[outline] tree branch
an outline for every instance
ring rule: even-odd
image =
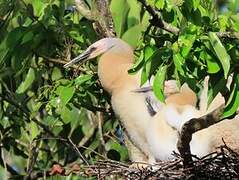
[[[92,5],[93,4],[91,9],[89,9],[83,0],[75,0],[76,5],[77,9],[81,15],[90,20],[94,21],[96,26],[97,31],[99,32],[101,36],[106,37],[114,37],[115,35],[115,33],[113,27],[113,22],[111,14],[109,9],[109,5],[108,0],[96,0],[92,1]]]
[[[75,0],[76,7],[80,14],[86,18],[90,20],[95,20],[95,18],[93,14],[88,7],[84,1],[85,0]]]
[[[152,20],[151,18],[150,23],[154,26],[158,27],[175,35],[178,35],[180,31],[180,29],[178,29],[178,28],[171,25],[164,21],[160,18],[155,10],[149,5],[148,6],[145,0],[138,0],[149,14],[152,16]]]
[[[166,31],[178,36],[180,32],[180,29],[166,22],[161,18],[159,16],[157,12],[156,12],[154,8],[147,4],[145,0],[138,0],[149,14],[153,17],[152,18],[150,21],[151,25],[158,27]],[[222,38],[239,39],[239,33],[235,32],[216,32],[217,36]]]
[[[194,118],[186,122],[183,126],[179,135],[179,138],[177,143],[177,147],[183,159],[183,163],[185,167],[185,168],[189,167],[193,164],[190,147],[190,142],[192,139],[193,132],[194,133],[198,131],[209,127],[210,126],[223,120],[224,119],[220,119],[221,114],[222,115],[224,107],[224,105],[221,105],[220,107],[210,113],[203,116],[199,118]]]
[[[225,38],[235,39],[239,39],[239,33],[237,32],[218,32],[216,33],[218,37]]]

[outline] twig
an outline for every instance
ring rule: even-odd
[[[104,155],[106,152],[105,147],[105,143],[102,130],[103,122],[103,113],[101,112],[97,112],[97,116],[98,126],[98,131],[100,139],[101,145],[101,147]]]
[[[94,113],[98,111],[99,112],[106,112],[108,111],[104,108],[95,106],[91,105],[93,106],[81,103],[80,104],[77,102],[72,102],[74,106],[78,108],[79,109],[83,107],[84,108],[85,108],[90,111],[94,112]]]
[[[31,142],[30,147],[31,147],[28,160],[27,168],[27,172],[28,176],[27,178],[30,178],[32,174],[33,169],[37,159],[38,153],[38,147],[40,143],[40,141],[35,141],[35,145],[33,145],[33,142]]]
[[[151,6],[147,4],[145,0],[138,0],[149,14],[153,17],[152,18],[150,21],[152,25],[158,27],[175,35],[178,35],[180,31],[180,29],[178,29],[178,28],[171,25],[161,19],[156,12]]]
[[[193,162],[192,159],[190,148],[190,142],[192,138],[193,133],[208,127],[222,120],[220,117],[221,116],[223,111],[224,105],[221,105],[221,106],[212,112],[203,116],[199,118],[194,118],[186,122],[183,126],[179,135],[179,138],[177,143],[177,147],[179,151],[181,156],[183,159],[183,163],[185,167],[186,168],[191,166]]]
[[[216,32],[217,36],[223,38],[224,38],[239,39],[239,33],[237,32]]]
[[[77,152],[80,158],[88,165],[90,164],[88,162],[81,153],[78,148],[73,142],[70,138],[68,138],[68,142],[72,145],[73,149]]]
[[[58,136],[54,136],[50,137],[39,137],[35,139],[34,140],[34,141],[47,140],[57,140],[61,141],[72,148],[76,153],[77,151],[77,153],[82,160],[82,161],[88,165],[89,165],[88,161],[85,158],[81,153],[76,145],[70,138],[66,138],[68,139]]]
[[[66,61],[59,59],[48,57],[44,55],[36,53],[37,52],[33,52],[39,57],[41,57],[45,60],[47,60],[47,62],[51,62],[51,63],[64,65],[69,62],[67,61]],[[87,70],[83,68],[79,67],[81,66],[74,65],[69,66],[72,67],[74,69],[79,70],[83,72],[86,72]]]

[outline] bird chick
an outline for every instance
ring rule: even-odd
[[[220,93],[214,99],[208,108],[205,108],[207,105],[207,101],[208,79],[205,79],[205,83],[203,91],[199,99],[206,102],[200,102],[200,106],[198,110],[193,103],[187,103],[179,105],[174,103],[178,101],[173,101],[165,105],[162,110],[157,113],[152,120],[148,127],[147,135],[147,139],[152,153],[157,160],[168,160],[174,158],[172,154],[173,151],[178,152],[176,145],[178,140],[178,133],[180,133],[183,124],[193,118],[198,118],[204,115],[209,113],[218,108],[225,103],[224,99]],[[227,145],[237,152],[239,152],[239,118],[238,116],[231,120],[225,120],[193,134],[192,139],[190,143],[191,153],[200,157],[201,157],[216,150],[219,146],[223,144],[222,137]]]
[[[187,84],[183,84],[179,92],[167,97],[165,101],[167,103],[157,113],[151,120],[149,124],[148,123],[148,128],[146,132],[147,140],[151,151],[154,156],[156,160],[168,160],[173,158],[172,154],[174,150],[177,153],[177,149],[176,145],[178,137],[178,131],[181,127],[184,122],[199,114],[199,111],[195,108],[197,100],[196,94],[189,88]]]

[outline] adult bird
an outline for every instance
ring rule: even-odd
[[[156,101],[152,98],[152,94],[147,91],[140,93],[136,93],[137,89],[140,89],[140,72],[133,75],[129,75],[128,71],[132,66],[134,62],[134,58],[133,49],[125,42],[120,39],[116,38],[105,38],[96,42],[87,48],[82,54],[78,56],[68,63],[63,66],[66,68],[73,64],[78,62],[82,62],[88,59],[92,59],[100,55],[98,66],[98,73],[99,79],[104,89],[111,94],[111,101],[113,109],[118,116],[119,116],[122,123],[125,128],[128,135],[133,144],[141,150],[147,159],[136,156],[135,157],[133,152],[131,159],[133,161],[145,161],[151,163],[155,162],[155,159],[150,150],[147,141],[145,133],[146,132],[146,128],[152,117],[155,113],[150,112],[152,111],[156,111],[160,108],[161,104],[156,102],[156,108],[151,104]],[[190,90],[185,90],[189,92],[189,96],[193,96],[194,98],[194,93]]]

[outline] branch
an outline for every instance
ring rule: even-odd
[[[108,0],[96,0],[92,1],[92,7],[94,8],[89,9],[83,0],[75,0],[76,6],[80,14],[86,18],[95,22],[96,30],[104,37],[114,37],[115,35],[115,33],[113,27],[113,22],[111,14],[109,9],[109,5]]]
[[[150,23],[154,26],[158,27],[175,35],[178,35],[180,31],[180,29],[178,29],[178,28],[171,25],[164,21],[160,18],[155,10],[149,5],[148,6],[145,0],[138,0],[149,14],[152,16],[152,20],[151,18]]]
[[[101,142],[100,145],[100,150],[104,153],[102,154],[106,155],[106,151],[105,146],[106,145],[104,140],[103,131],[102,129],[104,121],[103,117],[103,113],[101,112],[97,112],[96,117],[97,117],[98,125],[98,130],[100,141]]]
[[[225,38],[235,39],[239,39],[239,33],[237,32],[218,32],[216,33],[218,37]]]
[[[138,0],[149,14],[152,16],[152,20],[151,18],[150,23],[154,26],[158,27],[166,31],[178,36],[180,32],[180,29],[176,27],[169,24],[162,19],[161,19],[157,13],[154,8],[147,4],[145,0]],[[222,38],[239,39],[239,33],[235,32],[216,32],[217,36]]]
[[[108,0],[96,0],[96,5],[98,12],[98,17],[99,17],[98,21],[100,28],[101,26],[102,31],[106,37],[114,37],[116,33],[115,32],[113,28],[113,21],[112,16],[109,9],[109,4]]]
[[[203,116],[199,118],[194,118],[186,122],[183,126],[179,135],[179,138],[177,143],[177,147],[183,159],[183,163],[185,167],[185,168],[190,167],[193,163],[190,148],[190,142],[192,139],[192,134],[200,130],[207,128],[212,125],[221,121],[220,116],[222,115],[224,107],[224,105],[221,105],[220,107],[210,113]]]
[[[93,14],[88,7],[84,1],[85,0],[75,0],[76,7],[80,14],[86,18],[90,20],[94,20],[95,18]]]

